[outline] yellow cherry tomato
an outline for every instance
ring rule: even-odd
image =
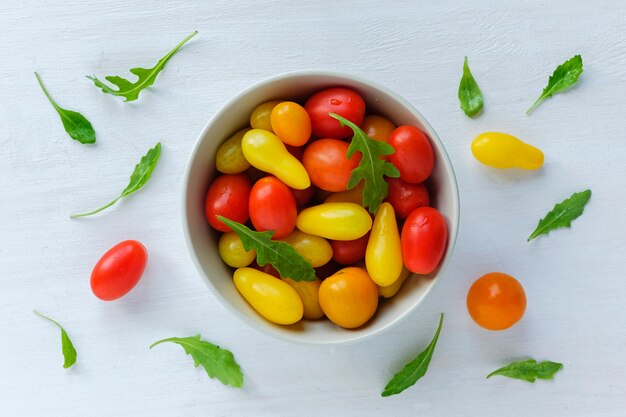
[[[218,249],[220,256],[225,263],[232,267],[237,268],[248,266],[256,259],[256,251],[253,249],[246,251],[242,242],[238,235],[234,232],[226,232],[219,238]]]
[[[388,286],[379,286],[378,289],[379,296],[385,298],[390,298],[397,294],[400,289],[410,274],[410,271],[405,267],[403,267],[402,271],[399,278],[392,284]]]
[[[251,165],[260,170],[274,175],[289,187],[300,190],[308,188],[311,184],[309,176],[306,170],[300,161],[288,152],[283,142],[274,134],[265,130],[259,129],[253,129],[244,134],[242,141],[242,149],[245,157]]]
[[[374,314],[378,305],[378,289],[365,270],[357,267],[348,267],[337,272],[323,281],[319,291],[319,299],[322,310],[331,321],[340,327],[349,328],[357,328],[366,323]]]
[[[477,136],[472,143],[471,148],[474,157],[484,164],[494,168],[519,168],[529,170],[538,170],[543,164],[544,160],[544,156],[541,150],[520,140],[513,136],[505,133],[495,132],[486,132]]]
[[[322,266],[329,262],[333,254],[332,248],[329,242],[324,238],[306,233],[299,230],[294,230],[291,234],[281,240],[287,242],[315,268]]]
[[[371,138],[380,141],[387,142],[391,134],[397,127],[390,121],[382,116],[378,115],[368,115],[365,116],[361,125],[361,129]]]
[[[274,107],[282,101],[275,100],[277,101],[270,101],[262,104],[256,107],[253,111],[250,117],[250,124],[253,128],[258,129],[262,129],[273,133],[271,122],[271,113]]]
[[[362,206],[352,203],[324,203],[319,205],[306,208],[301,211],[297,216],[296,225],[299,230],[311,234],[334,240],[355,240],[365,235],[371,228],[372,224],[372,220],[368,212]]]
[[[322,282],[319,278],[313,281],[294,281],[288,278],[284,278],[283,280],[293,287],[301,298],[303,305],[303,317],[306,319],[315,320],[324,316],[324,312],[321,308],[319,301],[319,289]]]
[[[286,325],[295,323],[301,319],[303,315],[303,303],[295,289],[284,281],[280,279],[256,269],[244,267],[236,270],[234,274],[234,282],[237,289],[246,301],[262,316],[273,323]]]
[[[401,242],[394,210],[390,203],[384,202],[380,206],[376,214],[371,231],[366,250],[365,261],[368,274],[377,285],[382,286],[387,286],[391,285],[400,277],[403,267],[403,261],[401,251]]]
[[[325,203],[336,202],[348,202],[360,205],[364,205],[362,201],[363,197],[364,182],[362,180],[357,186],[351,189],[344,191],[337,192],[333,193],[324,200]]]
[[[271,113],[271,124],[273,132],[285,143],[294,146],[302,146],[308,141],[311,135],[311,122],[308,114],[304,108],[298,104],[293,102],[282,102],[274,107]]]
[[[216,167],[219,172],[230,174],[240,173],[250,168],[250,163],[246,160],[241,147],[242,139],[245,133],[251,129],[249,128],[245,128],[236,133],[220,145],[216,154]]]

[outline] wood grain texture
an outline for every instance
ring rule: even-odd
[[[275,416],[368,415],[489,416],[622,416],[626,401],[625,258],[623,253],[626,218],[621,212],[626,203],[626,94],[625,3],[617,1],[530,1],[505,4],[499,0],[422,2],[324,1],[311,2],[231,1],[143,2],[132,0],[56,2],[6,0],[0,3],[0,127],[0,244],[2,327],[0,342],[0,416]],[[187,253],[181,230],[180,201],[183,172],[193,143],[210,116],[236,92],[265,77],[300,68],[332,70],[368,77],[402,94],[427,117],[444,142],[455,166],[461,194],[461,228],[453,261],[437,288],[417,312],[388,333],[354,346],[331,348],[292,345],[266,337],[242,324],[218,303],[201,281]],[[473,280],[488,271],[503,271],[518,277],[528,292],[528,313],[516,328],[493,334],[474,326],[464,309],[466,291]],[[91,296],[88,281],[91,268],[105,250],[128,237],[143,241],[151,256],[144,278],[130,295],[113,303],[103,303]],[[468,149],[473,136],[487,130],[506,131],[542,148],[546,156],[546,165],[539,173],[497,172],[478,165]],[[245,374],[245,388],[236,391],[209,380],[176,345],[150,351],[147,346],[160,338],[198,334],[233,351]],[[201,32],[169,62],[155,83],[137,102],[124,103],[95,89],[83,75],[125,74],[133,66],[150,66],[194,28]],[[70,213],[95,207],[122,190],[137,159],[159,139],[164,146],[160,163],[147,186],[100,217],[70,221]],[[383,399],[379,395],[389,378],[428,343],[441,310],[447,315],[429,373],[415,386],[397,397]],[[528,244],[525,239],[553,204],[586,187],[594,190],[590,204],[571,229],[558,231]],[[563,362],[566,368],[553,381],[530,384],[503,378],[486,380],[485,375],[507,362],[529,356]],[[82,112],[93,124],[99,138],[96,146],[83,146],[70,139],[37,85],[32,71],[38,71],[58,104]],[[577,88],[547,100],[530,116],[524,115],[557,65],[578,52],[584,57],[585,71]],[[485,97],[484,113],[474,121],[461,113],[456,93],[465,54]],[[78,351],[78,363],[63,371],[58,331],[31,313],[33,307],[59,320],[66,328]]]

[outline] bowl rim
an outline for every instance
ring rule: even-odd
[[[340,72],[319,70],[296,70],[282,73],[265,78],[250,85],[239,92],[221,106],[208,120],[195,142],[186,164],[183,180],[181,209],[182,215],[182,227],[187,249],[197,271],[215,298],[230,312],[240,320],[260,333],[269,335],[279,340],[306,345],[314,345],[321,346],[354,344],[384,333],[394,327],[422,304],[438,284],[440,275],[445,271],[451,259],[456,244],[458,232],[460,225],[460,200],[458,184],[453,166],[444,144],[422,113],[403,97],[381,84],[359,76]],[[452,221],[456,226],[453,231],[448,230],[448,238],[450,245],[437,274],[437,279],[427,288],[419,301],[408,308],[387,324],[377,329],[364,333],[354,333],[354,337],[349,337],[341,340],[325,341],[308,340],[276,331],[270,327],[262,328],[252,321],[225,299],[215,286],[202,267],[198,258],[191,239],[187,206],[187,197],[192,163],[196,156],[207,132],[215,120],[219,119],[228,108],[251,92],[265,85],[285,79],[302,77],[315,76],[330,77],[352,81],[372,87],[390,96],[415,115],[429,132],[429,139],[437,142],[441,150],[441,155],[449,169],[453,187],[451,194],[455,210]]]

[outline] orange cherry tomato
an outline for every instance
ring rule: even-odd
[[[374,314],[378,305],[378,288],[363,268],[349,267],[340,270],[323,281],[319,290],[319,300],[322,310],[333,323],[343,328],[357,328],[366,323]]]
[[[489,330],[501,330],[506,329],[512,326],[520,320],[524,314],[526,307],[526,298],[524,290],[520,283],[513,277],[504,273],[498,272],[493,272],[485,275],[476,280],[469,289],[467,297],[467,305],[468,311],[473,320],[480,326]]]
[[[316,186],[327,191],[335,192],[346,191],[349,179],[353,171],[359,164],[362,158],[361,153],[357,152],[347,159],[346,154],[348,150],[349,144],[344,141],[336,139],[321,139],[309,144],[304,151],[302,162],[309,175],[311,182]]]
[[[308,141],[311,135],[311,122],[308,114],[304,108],[298,104],[293,102],[282,102],[274,107],[271,113],[271,125],[274,132],[285,144],[296,146],[302,146]]]
[[[397,127],[389,120],[382,116],[378,115],[368,115],[364,117],[361,128],[370,138],[383,142],[387,142],[392,133]]]

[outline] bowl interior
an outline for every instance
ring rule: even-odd
[[[329,73],[298,72],[278,76],[253,85],[228,102],[209,122],[200,136],[192,153],[185,179],[185,188],[183,192],[183,225],[189,249],[203,279],[228,309],[251,326],[287,340],[322,344],[354,341],[377,333],[388,328],[410,312],[419,304],[433,287],[450,257],[456,238],[459,216],[459,204],[457,184],[449,159],[439,138],[420,113],[401,97],[381,86],[351,76]],[[368,114],[376,113],[387,117],[397,125],[414,125],[426,132],[431,140],[436,156],[436,165],[428,184],[433,204],[446,219],[449,236],[444,260],[438,270],[427,276],[410,276],[398,294],[394,297],[381,303],[375,317],[367,324],[359,329],[348,330],[337,327],[327,320],[313,321],[304,320],[292,326],[281,326],[270,323],[257,314],[238,293],[232,282],[232,270],[221,261],[217,248],[218,234],[209,227],[204,215],[204,200],[210,183],[215,175],[215,154],[220,144],[234,133],[248,125],[248,117],[257,105],[273,99],[287,99],[301,102],[312,94],[322,89],[337,86],[344,86],[359,92],[365,100]]]

